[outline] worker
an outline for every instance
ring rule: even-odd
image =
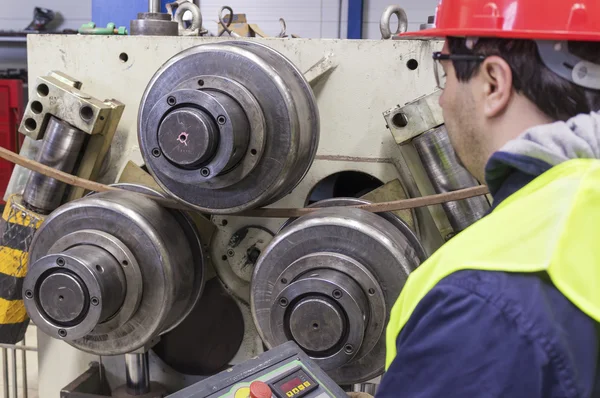
[[[442,51],[434,53],[437,83],[443,91],[439,100],[450,139],[462,164],[481,182],[486,182],[493,197],[493,207],[486,216],[454,237],[411,274],[392,310],[388,324],[386,370],[376,396],[421,398],[426,397],[600,397],[599,327],[600,315],[600,160],[600,91],[600,0],[442,0],[438,7],[434,28],[403,35],[446,38]]]

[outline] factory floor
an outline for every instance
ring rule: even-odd
[[[8,366],[9,392],[8,397],[5,393],[4,370],[4,365],[0,354],[0,368],[1,372],[0,381],[0,392],[2,398],[34,398],[38,398],[38,363],[37,352],[33,351],[26,351],[26,364],[27,386],[27,395],[25,395],[23,384],[23,374],[24,368],[22,358],[22,350],[16,350],[17,362],[17,397],[13,395],[13,373],[12,350],[7,350],[8,360]],[[26,333],[25,340],[27,346],[37,347],[37,328],[30,324]]]

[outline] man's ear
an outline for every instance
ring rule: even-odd
[[[503,113],[507,108],[512,96],[512,72],[510,67],[504,59],[498,56],[488,56],[482,63],[480,67],[479,76],[483,84],[483,99],[484,97],[483,111],[485,116],[491,118],[495,117]]]

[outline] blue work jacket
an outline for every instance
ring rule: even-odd
[[[600,397],[598,358],[598,325],[576,307],[556,289],[545,274],[512,274],[501,272],[463,270],[444,278],[421,300],[397,338],[396,345],[397,355],[384,376],[376,397],[408,397],[412,398],[441,397],[449,398],[482,397],[534,398],[541,397]],[[493,193],[495,207],[509,196],[533,180],[537,175],[527,174],[515,169]]]

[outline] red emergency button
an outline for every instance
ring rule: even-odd
[[[272,396],[272,392],[269,386],[265,383],[261,381],[255,381],[250,384],[250,398],[271,398]]]

